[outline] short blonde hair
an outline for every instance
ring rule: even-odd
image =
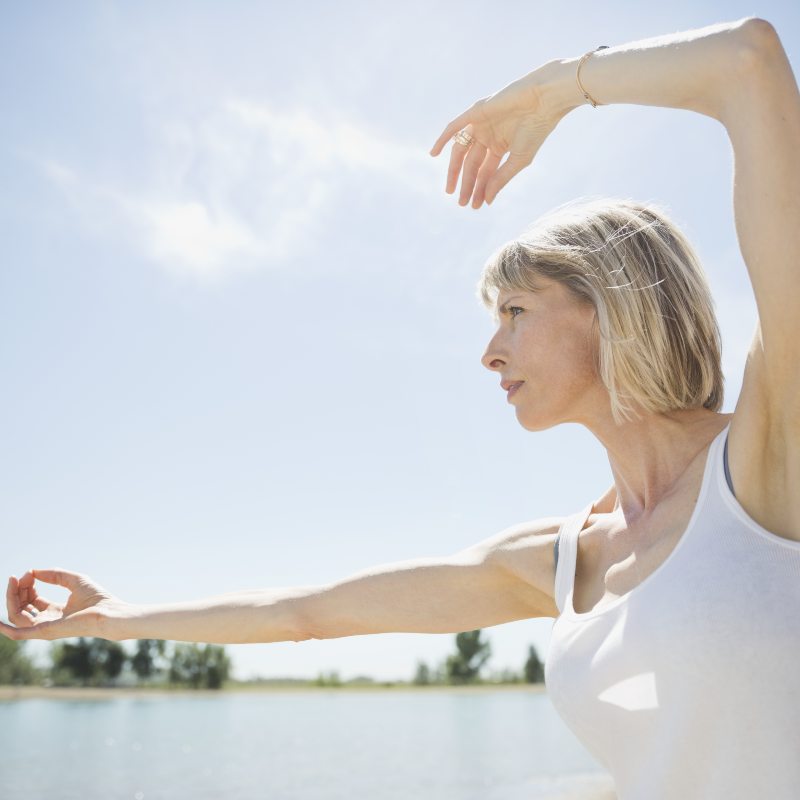
[[[624,199],[607,198],[573,201],[542,216],[518,238],[502,246],[486,263],[478,283],[478,296],[494,312],[499,292],[514,290],[541,291],[540,276],[563,284],[577,300],[594,306],[599,343],[596,364],[598,374],[610,395],[612,415],[618,425],[640,415],[634,407],[656,413],[701,406],[717,412],[722,407],[724,378],[721,367],[721,340],[710,289],[700,261],[686,238],[660,207]]]

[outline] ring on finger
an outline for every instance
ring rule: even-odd
[[[453,141],[461,145],[465,146],[469,146],[475,142],[475,138],[464,129],[463,129],[457,133],[453,136]]]

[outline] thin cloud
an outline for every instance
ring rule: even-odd
[[[159,123],[156,150],[147,156],[153,166],[147,175],[137,177],[137,187],[102,183],[58,161],[39,162],[46,176],[62,192],[87,231],[124,238],[145,255],[169,271],[202,281],[216,281],[240,270],[280,265],[287,257],[312,246],[308,231],[320,218],[336,209],[337,191],[345,192],[349,174],[367,172],[389,178],[393,187],[427,196],[434,194],[436,168],[425,152],[374,134],[347,120],[324,121],[303,110],[284,112],[246,100],[230,100],[205,118],[193,124],[182,120]]]

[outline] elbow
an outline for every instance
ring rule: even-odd
[[[774,56],[782,51],[782,45],[777,32],[773,25],[765,19],[757,17],[750,17],[743,20],[739,27],[739,44],[738,49],[740,73],[744,76],[757,74],[763,66],[770,63]]]
[[[756,17],[749,17],[742,20],[740,25],[740,29],[745,40],[757,47],[767,49],[774,47],[779,40],[777,32],[773,25],[768,21],[762,18]]]

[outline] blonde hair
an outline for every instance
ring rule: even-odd
[[[724,399],[720,333],[708,283],[699,259],[686,238],[660,207],[624,199],[575,200],[542,216],[518,238],[502,246],[486,263],[478,284],[478,297],[494,312],[500,290],[541,291],[540,276],[563,284],[579,302],[590,303],[596,311],[595,325],[600,338],[595,367],[610,396],[612,416],[618,425],[634,416],[641,417],[635,407],[655,413],[701,406],[718,412]]]

